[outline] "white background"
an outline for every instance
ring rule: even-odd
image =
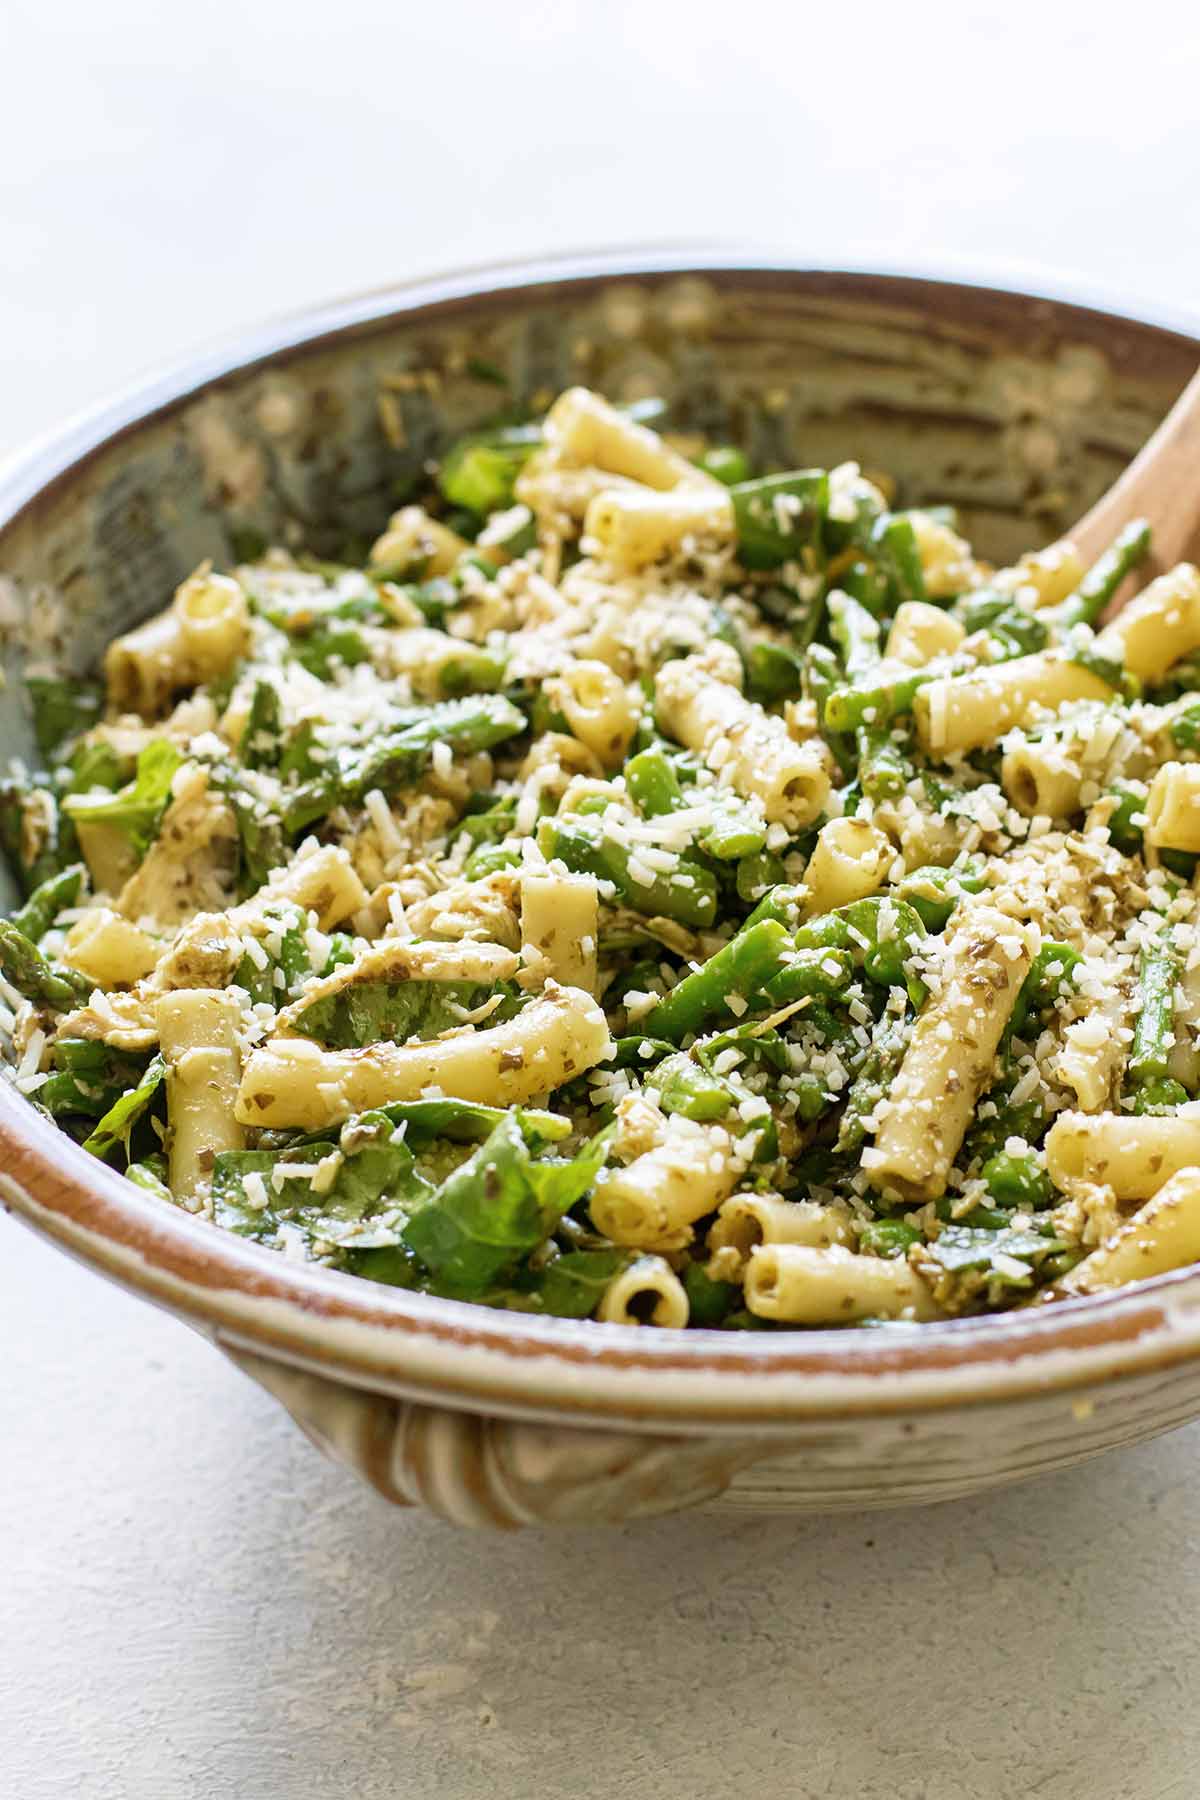
[[[271,1405],[201,1342],[0,1221],[0,1794],[12,1800],[430,1800],[612,1800],[753,1794],[783,1800],[1192,1800],[1200,1789],[1196,1665],[1200,1586],[1200,1427],[1036,1486],[929,1513],[731,1526],[686,1519],[615,1533],[491,1541],[391,1512],[323,1464]],[[634,4],[377,3],[4,0],[0,7],[0,447],[11,450],[145,369],[260,315],[446,265],[626,240],[755,238],[805,257],[1040,267],[1171,314],[1200,313],[1200,27],[1194,7],[1007,5]]]

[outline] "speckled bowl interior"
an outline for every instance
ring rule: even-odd
[[[762,465],[828,464],[851,457],[897,477],[903,501],[955,501],[980,549],[999,559],[1058,534],[1103,491],[1153,429],[1194,369],[1198,343],[1182,333],[1057,300],[923,279],[645,257],[476,274],[346,303],[260,331],[145,388],[24,458],[0,484],[0,628],[7,681],[0,698],[0,755],[29,754],[31,728],[20,675],[33,661],[86,671],[111,636],[158,608],[203,557],[223,564],[268,541],[340,556],[366,545],[445,441],[514,402],[540,408],[563,386],[583,381],[618,399],[663,394],[680,425],[744,443]],[[1200,1409],[1200,1277],[1190,1271],[1109,1300],[1077,1302],[1006,1320],[959,1321],[905,1333],[843,1331],[744,1338],[653,1332],[498,1315],[294,1265],[152,1201],[82,1154],[10,1090],[0,1093],[0,1196],[68,1248],[236,1347],[264,1381],[282,1363],[316,1369],[351,1387],[513,1415],[677,1429],[783,1429],[806,1417],[886,1412],[1083,1383],[1138,1368],[1143,1402],[1095,1433],[1092,1448],[1178,1422]],[[1186,1366],[1168,1396],[1146,1399],[1159,1370]],[[881,1441],[857,1494],[896,1453]],[[987,1479],[1020,1473],[1019,1445]]]

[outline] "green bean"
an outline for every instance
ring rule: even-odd
[[[525,463],[542,442],[542,432],[538,425],[502,428],[462,439],[450,449],[442,460],[438,478],[439,486],[446,499],[476,515],[485,515],[505,509],[512,504],[514,484]]]
[[[746,569],[772,569],[801,558],[805,549],[815,546],[828,509],[829,485],[826,471],[812,469],[769,476],[735,484],[730,490],[738,542],[738,557]]]
[[[805,1123],[813,1123],[831,1108],[834,1098],[823,1080],[811,1071],[801,1071],[789,1085],[789,1099],[794,1106],[796,1115]]]
[[[173,1198],[166,1180],[166,1161],[162,1156],[151,1155],[142,1160],[130,1163],[125,1171],[126,1178],[159,1200],[173,1203]]]
[[[677,1042],[690,1033],[697,1033],[711,1018],[733,1011],[728,1002],[732,995],[748,1001],[756,997],[779,971],[791,946],[786,928],[776,921],[768,919],[744,928],[704,964],[683,977],[643,1021],[648,1033]]]
[[[510,507],[490,521],[480,537],[480,548],[494,557],[501,555],[510,558],[522,557],[537,546],[537,525],[532,511],[525,505],[519,504]]]
[[[804,659],[801,652],[793,647],[762,640],[751,645],[746,658],[746,692],[749,698],[764,704],[770,704],[801,695],[803,685]]]
[[[1031,1143],[1039,1137],[1046,1124],[1046,1113],[1040,1100],[1035,1098],[1019,1102],[1012,1099],[1013,1071],[1008,1070],[1003,1079],[984,1096],[984,1102],[993,1108],[993,1116],[981,1119],[978,1113],[968,1132],[961,1157],[964,1166],[976,1163],[986,1164],[991,1158],[1003,1150],[1009,1139],[1016,1137]]]
[[[86,1003],[95,984],[73,969],[49,962],[11,920],[0,920],[0,970],[11,985],[34,1004],[64,1011]]]
[[[1046,610],[1039,616],[1062,632],[1080,623],[1094,625],[1117,592],[1125,578],[1148,554],[1151,542],[1151,528],[1145,519],[1136,519],[1125,526],[1112,543],[1086,573],[1075,592],[1057,606]]]
[[[571,823],[554,819],[543,819],[538,830],[538,843],[545,856],[562,860],[571,872],[594,875],[599,880],[611,882],[622,902],[646,916],[663,916],[694,927],[707,928],[716,919],[718,894],[716,876],[705,866],[683,854],[670,874],[655,870],[647,882],[636,881],[629,871],[630,852],[581,819]]]
[[[664,1040],[656,1040],[634,1030],[628,1034],[614,1039],[614,1051],[604,1064],[605,1069],[641,1068],[646,1069],[666,1057],[676,1053],[674,1045]]]
[[[1137,1014],[1127,1072],[1136,1086],[1167,1076],[1173,1042],[1174,997],[1181,963],[1168,930],[1141,950]]]
[[[463,866],[463,874],[469,880],[477,880],[501,870],[519,866],[523,858],[519,845],[499,844],[486,844],[480,846],[468,856]]]
[[[282,718],[277,690],[270,682],[259,680],[255,685],[251,706],[239,746],[241,759],[246,767],[252,769],[277,766],[282,755],[283,741]]]
[[[956,1215],[956,1207],[960,1204],[958,1197],[946,1195],[935,1203],[936,1217],[946,1223],[966,1225],[973,1229],[992,1231],[1006,1229],[1011,1222],[1011,1209],[1001,1209],[978,1203],[962,1216]]]
[[[75,905],[82,890],[86,873],[83,864],[73,864],[39,884],[29,896],[22,907],[11,916],[11,924],[32,943],[36,944],[52,926],[59,913]]]
[[[103,695],[99,686],[77,680],[31,674],[24,677],[24,687],[33,712],[34,734],[38,750],[46,757],[52,757],[60,748],[96,723],[103,710]]]
[[[1008,658],[1035,652],[1045,647],[1051,636],[1042,617],[1019,604],[1010,594],[987,589],[981,589],[962,596],[956,601],[952,610],[969,634],[984,631],[998,642]]]
[[[804,1009],[800,1022],[805,1033],[814,1032],[827,1044],[843,1046],[851,1053],[856,1052],[858,1046],[854,1034],[854,1027],[845,1013],[833,1011],[818,999]]]
[[[844,774],[850,773],[856,765],[856,750],[845,734],[834,730],[829,721],[828,702],[843,681],[843,673],[839,659],[826,645],[811,644],[806,652],[805,673],[805,691],[816,707],[818,720],[829,746]]]
[[[816,708],[819,723],[824,723],[825,704],[828,697],[843,680],[841,665],[836,653],[825,644],[812,643],[805,652],[805,692]]]
[[[1104,792],[1115,799],[1117,803],[1108,823],[1110,841],[1123,855],[1132,856],[1142,853],[1144,839],[1144,826],[1134,822],[1136,816],[1145,814],[1147,794],[1143,783],[1134,790],[1122,782],[1116,782]]]
[[[894,797],[904,792],[916,772],[891,735],[890,720],[875,724],[859,723],[855,733],[858,756],[858,778],[865,794],[874,800]],[[860,685],[870,679],[881,664],[879,623],[866,608],[844,594],[836,593],[830,596],[831,631],[841,650],[846,677],[852,685]]]

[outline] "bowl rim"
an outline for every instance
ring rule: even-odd
[[[533,1317],[387,1287],[289,1259],[153,1200],[66,1137],[5,1079],[0,1082],[0,1198],[30,1225],[109,1277],[165,1306],[228,1344],[381,1391],[494,1413],[663,1430],[781,1431],[803,1419],[852,1413],[901,1413],[1071,1389],[1171,1368],[1200,1356],[1200,1270],[1178,1270],[1129,1289],[1020,1312],[921,1325],[758,1334],[647,1329]],[[540,289],[691,275],[734,283],[774,277],[878,284],[895,291],[952,290],[1044,302],[1109,323],[1144,326],[1200,347],[1200,321],[1153,311],[1130,313],[1083,285],[1000,272],[984,281],[963,279],[969,271],[800,260],[774,252],[705,246],[609,250],[485,265],[415,280],[318,305],[240,332],[135,383],[42,438],[0,469],[0,534],[126,435],[230,378],[348,336],[370,335],[409,314],[516,299]]]

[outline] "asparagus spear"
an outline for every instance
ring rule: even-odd
[[[1156,1090],[1151,1102],[1157,1106],[1169,1105],[1172,1091],[1161,1086],[1168,1074],[1171,1050],[1173,1046],[1174,994],[1181,965],[1169,927],[1157,938],[1143,947],[1140,960],[1137,1015],[1127,1072],[1135,1093],[1155,1083]]]
[[[59,913],[75,905],[83,886],[86,873],[83,864],[73,864],[43,882],[33,890],[22,907],[12,915],[10,923],[32,943],[36,944],[53,924]]]
[[[708,1020],[732,1010],[728,1003],[731,994],[749,1001],[761,991],[779,971],[791,946],[786,928],[775,920],[766,919],[744,928],[701,967],[685,976],[642,1022],[650,1035],[678,1042],[689,1033],[697,1033]]]
[[[735,484],[730,490],[737,534],[739,559],[747,569],[773,569],[800,558],[806,548],[816,545],[828,509],[829,491],[828,475],[824,470],[812,469],[773,475]]]
[[[34,1004],[63,1012],[86,1003],[94,984],[75,970],[50,963],[11,920],[0,920],[0,969],[9,983]]]
[[[1076,591],[1058,606],[1045,611],[1039,616],[1062,632],[1080,623],[1094,625],[1116,593],[1124,579],[1147,556],[1151,542],[1151,528],[1145,519],[1138,519],[1125,526],[1115,540],[1083,577]]]
[[[690,926],[705,928],[714,922],[717,911],[717,881],[712,871],[693,859],[681,855],[674,871],[648,871],[651,880],[641,883],[629,872],[630,850],[604,835],[589,818],[581,817],[569,822],[557,819],[543,819],[538,831],[538,844],[547,858],[558,858],[574,873],[589,874],[612,884],[622,902],[646,916],[662,916]]]

